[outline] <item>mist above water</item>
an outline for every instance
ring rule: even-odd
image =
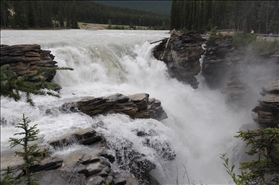
[[[200,80],[200,86],[196,90],[191,87],[169,77],[166,66],[163,62],[155,59],[152,55],[152,49],[155,45],[149,43],[169,36],[167,31],[125,31],[103,30],[96,31],[76,30],[44,31],[18,31],[2,30],[1,35],[1,44],[11,45],[16,44],[40,44],[43,49],[51,51],[60,67],[72,67],[75,71],[57,71],[54,81],[62,86],[61,98],[34,96],[35,107],[31,107],[23,101],[15,102],[9,99],[1,97],[1,117],[6,120],[6,125],[2,125],[1,132],[1,143],[2,151],[9,150],[8,138],[18,131],[13,125],[20,121],[23,113],[31,119],[33,124],[37,124],[40,131],[39,136],[47,145],[47,141],[55,139],[65,134],[94,125],[101,119],[104,123],[103,127],[98,127],[97,131],[102,132],[114,148],[119,148],[129,139],[133,144],[133,149],[146,155],[148,159],[155,163],[157,167],[152,173],[163,184],[185,184],[190,183],[201,184],[228,184],[230,180],[223,167],[220,153],[228,153],[228,156],[233,156],[237,160],[239,141],[233,137],[242,125],[253,122],[249,110],[235,110],[226,105],[225,96],[218,91],[209,90]],[[90,96],[98,97],[111,95],[115,93],[121,93],[127,95],[138,93],[148,93],[152,97],[160,100],[169,118],[160,122],[152,119],[137,119],[133,120],[122,114],[92,117],[77,113],[61,113],[58,109],[63,103],[83,97]],[[135,135],[138,130],[148,133],[152,133],[151,142],[167,143],[176,154],[176,159],[172,161],[165,160],[160,152],[147,147],[143,144],[143,139]],[[52,155],[62,155],[79,149],[83,146],[77,146],[56,152]],[[53,110],[51,115],[45,113],[47,109]]]

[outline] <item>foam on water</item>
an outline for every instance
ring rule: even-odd
[[[118,31],[108,30],[96,31],[74,30],[52,31],[13,31],[3,30],[1,34],[1,44],[31,44],[36,43],[41,45],[43,49],[51,50],[60,67],[72,67],[75,71],[57,71],[54,81],[62,86],[61,98],[33,96],[36,107],[30,107],[24,100],[17,102],[1,97],[1,117],[6,120],[6,124],[1,126],[1,150],[9,150],[8,140],[17,130],[13,125],[20,121],[23,113],[31,119],[33,124],[37,124],[40,131],[39,135],[45,145],[49,141],[71,132],[92,126],[102,119],[104,126],[96,129],[105,135],[115,148],[119,147],[128,140],[132,141],[134,150],[144,153],[148,159],[155,163],[157,168],[152,172],[162,184],[176,184],[177,180],[181,184],[193,183],[214,184],[227,184],[230,179],[223,168],[220,153],[232,153],[238,142],[234,137],[242,124],[252,122],[250,112],[246,110],[234,110],[226,105],[224,96],[220,92],[210,90],[201,82],[200,88],[196,90],[169,77],[164,63],[155,59],[152,55],[152,49],[154,45],[149,42],[159,40],[169,35],[164,31]],[[64,103],[86,96],[106,96],[114,93],[121,93],[127,95],[137,93],[147,93],[152,97],[160,100],[169,118],[160,122],[152,119],[137,119],[133,120],[124,115],[118,115],[99,116],[92,118],[84,114],[60,112],[58,108]],[[162,159],[161,153],[143,144],[144,139],[137,136],[136,131],[143,131],[147,133],[152,133],[151,142],[167,143],[175,152],[177,156],[173,162]],[[80,145],[60,151],[56,151],[53,155],[61,155],[80,149]]]

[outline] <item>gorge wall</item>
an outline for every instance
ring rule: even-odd
[[[278,107],[277,103],[278,99],[276,90],[266,90],[269,89],[277,89],[279,82],[279,50],[273,49],[255,52],[252,47],[242,48],[234,48],[232,36],[225,36],[209,40],[205,40],[199,35],[191,32],[181,33],[173,30],[170,37],[163,40],[153,49],[154,57],[165,62],[168,68],[170,76],[175,77],[184,83],[190,84],[194,88],[198,88],[198,83],[196,76],[199,72],[203,76],[206,84],[210,89],[218,90],[226,95],[228,103],[242,107],[251,109],[256,106],[257,102],[260,98],[261,88],[264,92],[264,96],[260,101],[260,107],[253,109],[258,116],[258,121],[261,125],[265,124],[270,126],[275,124],[274,119],[278,118],[276,111],[278,111]],[[270,82],[269,88],[264,88]],[[268,103],[269,108],[266,107]]]

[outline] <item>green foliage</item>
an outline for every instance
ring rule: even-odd
[[[223,1],[201,0],[192,1],[188,0],[172,0],[171,15],[171,30],[173,29],[180,30],[184,28],[188,30],[194,30],[198,32],[202,33],[209,30],[212,26],[216,26],[220,29],[234,29],[238,31],[240,30],[248,32],[252,29],[259,33],[279,32],[279,10],[279,1],[241,1],[229,0]]]
[[[221,158],[224,162],[223,164],[225,168],[227,173],[230,175],[233,180],[233,182],[237,185],[243,185],[247,182],[248,178],[247,175],[248,177],[249,172],[245,171],[243,171],[242,170],[241,175],[237,175],[234,173],[235,165],[232,165],[232,167],[229,166],[229,158],[225,158],[225,155],[227,154],[221,154]]]
[[[16,179],[14,176],[14,170],[13,170],[9,167],[8,166],[7,171],[3,177],[1,178],[0,183],[2,185],[15,185],[20,184],[23,180],[22,178]]]
[[[267,55],[275,53],[279,51],[279,41],[277,40],[272,41],[262,40],[256,40],[256,41],[251,43],[250,46],[251,53],[252,52],[260,54],[267,54]]]
[[[39,130],[37,129],[37,125],[30,126],[29,123],[31,122],[28,118],[23,115],[22,122],[17,124],[16,127],[17,128],[23,129],[23,131],[18,133],[13,134],[16,135],[23,135],[23,137],[21,138],[10,138],[9,140],[11,148],[15,147],[16,146],[21,146],[23,147],[23,151],[17,151],[16,150],[15,155],[20,157],[23,159],[24,163],[20,167],[23,171],[25,175],[25,176],[22,177],[26,183],[28,185],[38,184],[38,182],[33,176],[29,168],[35,164],[35,162],[38,162],[40,157],[44,157],[50,153],[47,151],[42,151],[38,148],[37,144],[30,144],[30,142],[33,142],[38,140],[38,136]]]
[[[224,161],[224,165],[228,174],[232,177],[233,181],[238,185],[255,183],[260,185],[264,185],[271,182],[279,182],[279,167],[278,169],[279,163],[279,127],[277,128],[261,128],[256,130],[240,131],[236,137],[242,139],[249,147],[249,151],[246,153],[250,156],[256,156],[257,159],[250,161],[242,162],[240,168],[242,170],[241,175],[236,176],[234,172],[234,165],[229,169],[229,158],[226,159],[224,154],[220,156]]]
[[[77,22],[95,23],[102,24],[107,24],[109,19],[116,25],[129,25],[132,21],[134,26],[156,26],[154,25],[164,26],[167,30],[170,20],[168,15],[167,15],[136,9],[110,6],[92,1],[7,1],[1,0],[1,26],[6,28],[10,27],[18,29],[37,28],[51,28],[55,26],[62,28],[64,27],[64,20],[67,28],[78,28]],[[11,14],[7,14],[11,10],[14,12],[13,17]]]
[[[257,37],[253,34],[248,33],[244,32],[235,32],[233,36],[233,45],[238,48],[241,47],[246,47],[250,44],[256,41]]]
[[[223,36],[221,34],[217,34],[217,27],[216,26],[212,28],[209,34],[209,36],[208,40],[213,40],[217,38],[221,38]]]
[[[111,29],[111,25],[112,23],[110,18],[108,21],[108,29]]]
[[[266,39],[262,39],[258,38],[253,34],[242,32],[235,32],[233,36],[233,45],[237,48],[241,48],[237,51],[244,54],[248,54],[267,55],[272,55],[278,52],[279,50],[279,41],[275,39],[273,40],[275,41],[269,41]]]
[[[50,82],[46,81],[46,79],[42,77],[44,73],[49,72],[53,72],[56,70],[73,70],[70,68],[40,68],[37,73],[33,74],[28,74],[21,76],[19,76],[9,68],[9,65],[4,65],[0,67],[1,86],[0,95],[14,99],[16,101],[20,100],[21,98],[20,92],[21,92],[25,93],[26,97],[26,101],[32,105],[34,105],[34,103],[31,98],[31,94],[38,95],[49,95],[57,97],[59,97],[58,93],[55,93],[54,90],[56,90],[60,89],[60,85]]]

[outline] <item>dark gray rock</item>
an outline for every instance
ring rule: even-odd
[[[271,82],[264,87],[263,86],[262,98],[259,100],[259,104],[252,110],[255,114],[254,120],[258,123],[259,123],[261,127],[277,127],[279,124],[279,80],[273,82]]]
[[[100,141],[102,140],[102,138],[101,134],[97,133],[93,128],[88,128],[86,129],[80,130],[71,134],[68,134],[55,141],[51,141],[50,143],[54,148],[66,146],[70,145],[74,143],[78,143],[86,145],[90,145]]]
[[[206,42],[206,52],[204,55],[202,66],[202,74],[204,77],[205,81],[210,88],[214,89],[223,87],[226,82],[226,80],[228,76],[229,65],[229,61],[227,57],[229,53],[233,52],[232,37],[226,37],[224,38],[217,38],[213,40],[209,41]]]
[[[56,169],[62,166],[63,159],[62,159],[55,157],[48,157],[46,158],[45,158],[41,160],[32,166],[30,169],[32,172],[36,172],[50,170]]]
[[[88,97],[76,102],[65,103],[60,109],[67,112],[70,111],[80,111],[88,115],[93,116],[100,114],[104,114],[104,115],[108,114],[121,113],[128,115],[132,118],[151,118],[159,120],[166,119],[167,116],[161,105],[161,101],[154,99],[149,99],[149,95],[145,93],[141,93],[127,96],[120,94],[116,94],[106,97],[93,98]]]
[[[168,67],[168,71],[171,77],[177,78],[178,80],[183,82],[189,84],[195,88],[198,88],[198,83],[195,77],[200,71],[200,62],[199,60],[204,52],[201,45],[207,41],[198,34],[195,34],[190,32],[186,33],[180,33],[173,31],[170,37],[165,39],[159,44],[154,48],[153,53],[156,59],[164,61]]]
[[[75,173],[57,170],[50,170],[48,171],[43,171],[39,173],[34,174],[34,177],[39,180],[40,185],[86,185],[86,183],[85,176],[82,174]]]

